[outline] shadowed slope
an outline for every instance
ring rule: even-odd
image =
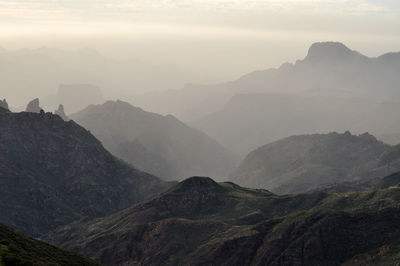
[[[0,112],[0,221],[30,235],[38,235],[59,226],[84,217],[96,217],[110,214],[127,207],[151,195],[165,190],[170,184],[161,181],[153,176],[135,169],[116,158],[103,148],[100,142],[87,131],[72,121],[68,122],[63,121],[59,116],[48,113],[22,113]]]
[[[393,248],[393,255],[381,254],[375,259],[395,260],[396,249],[400,244],[398,236],[400,232],[396,225],[400,220],[400,189],[396,187],[377,191],[331,195],[319,192],[294,196],[277,196],[267,191],[246,189],[231,183],[217,183],[208,178],[194,177],[180,183],[161,195],[108,217],[98,219],[84,223],[75,223],[61,228],[47,236],[48,240],[69,249],[81,251],[85,254],[109,265],[175,265],[180,264],[205,265],[338,265],[360,254],[371,254],[381,247],[387,245]]]

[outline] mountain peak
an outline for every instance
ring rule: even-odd
[[[319,62],[328,60],[333,61],[348,59],[359,57],[364,57],[359,53],[350,49],[342,43],[338,42],[318,42],[312,44],[308,51],[305,61],[312,62]]]
[[[218,185],[214,180],[209,177],[193,176],[182,181],[182,184],[193,186],[213,186]]]
[[[194,176],[186,179],[181,182],[174,188],[174,192],[184,192],[197,191],[201,192],[210,191],[215,191],[221,189],[221,186],[211,178],[207,177]]]

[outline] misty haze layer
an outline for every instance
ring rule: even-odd
[[[111,152],[142,170],[168,180],[179,180],[196,175],[212,176],[220,180],[226,180],[229,174],[235,168],[237,161],[236,156],[226,148],[198,130],[189,127],[171,115],[164,116],[148,112],[122,101],[109,101],[101,105],[92,105],[81,111],[70,116],[75,121],[92,132]]]
[[[178,99],[186,99],[175,105],[175,113],[182,112],[179,116],[187,120],[194,119],[192,125],[202,130],[224,145],[241,154],[245,154],[251,150],[269,142],[291,135],[320,132],[343,131],[350,130],[355,133],[370,132],[378,136],[400,132],[399,103],[400,95],[399,90],[400,78],[398,70],[400,69],[400,53],[389,53],[376,58],[369,58],[347,48],[343,44],[330,42],[313,44],[305,59],[292,64],[284,64],[280,68],[254,72],[244,76],[236,81],[215,86],[187,88],[181,91]],[[197,110],[205,106],[203,116],[199,117]],[[160,99],[167,98],[168,94],[162,94]],[[216,110],[211,114],[205,114],[211,110]]]

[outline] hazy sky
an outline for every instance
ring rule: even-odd
[[[357,50],[370,56],[375,56],[385,52],[400,50],[400,1],[396,0],[0,0],[0,46],[10,49],[29,47],[52,46],[64,48],[77,48],[87,46],[92,46],[107,54],[117,57],[135,57],[141,60],[157,64],[173,64],[195,71],[201,71],[210,76],[228,79],[252,70],[274,66],[303,57],[308,47],[312,42],[330,40],[340,41]]]

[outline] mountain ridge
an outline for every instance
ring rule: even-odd
[[[98,217],[117,211],[152,195],[163,191],[173,184],[161,181],[156,177],[138,170],[111,155],[92,134],[72,121],[65,122],[59,116],[48,113],[23,113],[0,112],[0,173],[0,204],[2,211],[0,215],[0,221],[30,236],[38,236],[58,226],[86,217]]]
[[[92,105],[78,113],[69,116],[97,136],[112,153],[147,172],[151,173],[167,180],[181,179],[195,175],[210,175],[216,178],[225,178],[236,164],[236,157],[233,153],[199,130],[191,128],[172,115],[165,116],[146,111],[121,100],[109,101],[101,105]],[[142,154],[138,153],[146,151]]]
[[[184,181],[162,194],[111,216],[90,221],[84,224],[72,224],[57,230],[46,236],[47,240],[72,250],[77,250],[108,265],[144,264],[149,265],[175,265],[179,264],[204,265],[328,265],[339,265],[346,262],[354,261],[363,254],[374,254],[375,250],[385,245],[393,249],[392,254],[383,253],[373,259],[381,266],[390,261],[398,261],[400,243],[397,237],[400,231],[389,229],[400,220],[400,212],[398,201],[400,191],[399,187],[365,192],[334,194],[316,192],[294,196],[277,196],[267,191],[247,189],[231,183],[217,183],[206,177],[193,177]],[[189,204],[182,204],[182,195],[193,195]]]
[[[249,153],[235,172],[231,173],[231,180],[245,186],[268,189],[276,193],[298,193],[305,192],[330,183],[336,183],[365,180],[370,178],[389,175],[400,170],[400,158],[396,148],[385,144],[379,141],[373,136],[367,133],[359,135],[353,135],[348,131],[342,134],[334,132],[326,134],[297,135],[282,139],[262,146]]]

